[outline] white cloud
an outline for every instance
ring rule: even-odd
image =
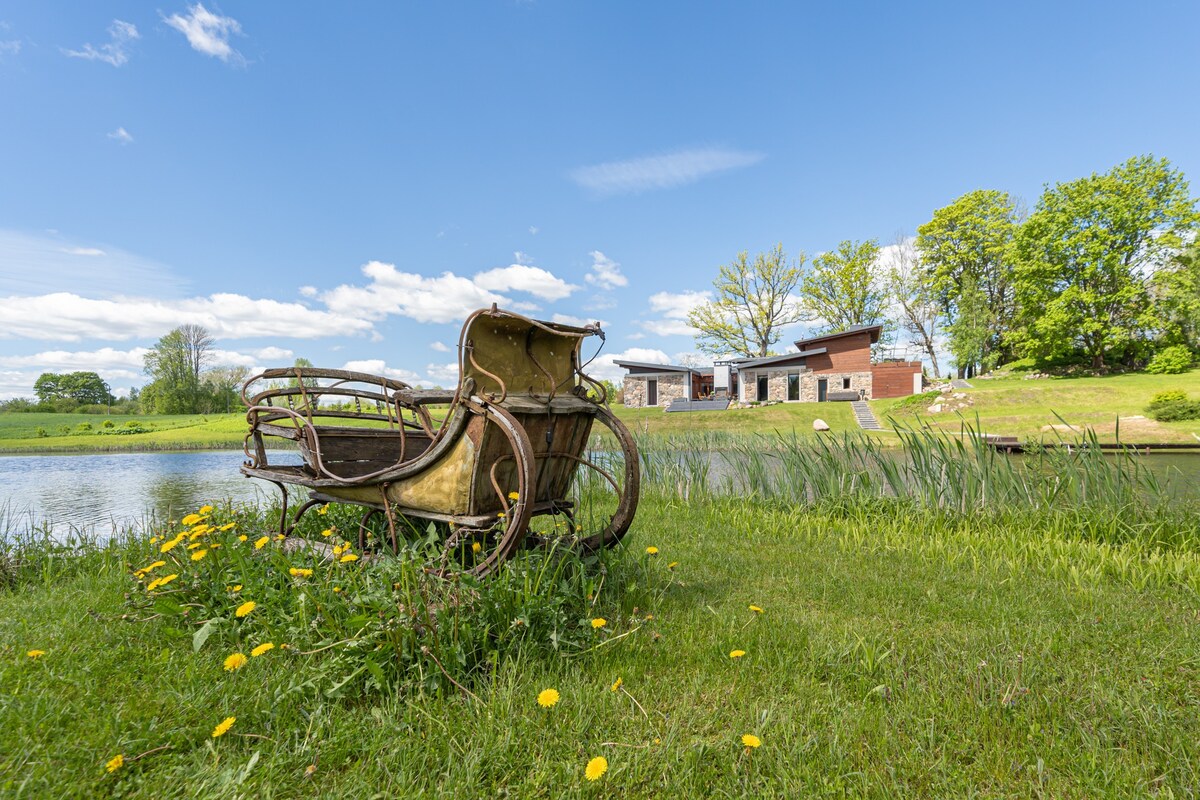
[[[628,278],[621,273],[619,264],[606,256],[599,250],[589,252],[593,259],[593,264],[590,272],[585,277],[586,282],[597,286],[603,289],[611,289],[628,286]]]
[[[299,292],[302,296],[311,298],[316,297],[319,293],[316,287],[307,285],[299,287]]]
[[[92,351],[73,351],[55,350],[20,356],[0,356],[0,367],[29,367],[44,371],[81,371],[142,370],[143,360],[148,348],[138,347],[128,350],[118,350],[107,347]]]
[[[514,261],[518,264],[524,265],[531,264],[532,260],[527,253],[520,251],[516,251],[514,254]]]
[[[294,355],[293,350],[273,346],[269,346],[255,351],[254,355],[258,360],[270,362],[275,362],[292,359]]]
[[[666,353],[658,349],[643,348],[633,347],[619,353],[600,355],[584,370],[593,377],[607,380],[620,381],[626,373],[624,369],[613,363],[618,360],[662,364],[672,363]]]
[[[107,134],[107,138],[115,140],[124,145],[132,143],[134,138],[127,130],[122,127],[118,127],[118,129]]]
[[[345,370],[369,373],[375,375],[380,375],[414,385],[422,381],[421,376],[414,372],[402,369],[389,368],[383,359],[348,360],[341,368]]]
[[[84,45],[82,50],[63,50],[64,55],[89,60],[97,60],[118,67],[126,63],[129,57],[127,48],[130,43],[140,38],[140,34],[134,24],[114,19],[108,30],[110,41],[105,44],[95,47],[89,43]]]
[[[476,285],[484,289],[498,291],[518,290],[527,292],[548,301],[555,301],[565,298],[578,288],[566,282],[543,269],[518,263],[502,268],[497,268],[476,274],[473,280]]]
[[[649,301],[652,312],[661,315],[661,318],[642,321],[640,325],[649,333],[662,336],[673,335],[694,336],[698,331],[687,322],[688,314],[692,309],[709,301],[712,293],[705,291],[689,291],[676,293],[661,292],[651,295]]]
[[[395,265],[372,261],[362,267],[362,273],[371,280],[367,286],[341,285],[321,295],[321,299],[334,314],[379,319],[389,314],[405,316],[420,322],[442,323],[460,321],[477,309],[494,304],[511,305],[508,298],[484,289],[472,281],[448,272],[433,278],[397,270]]]
[[[334,313],[371,319],[379,319],[392,313],[423,322],[443,323],[459,322],[475,310],[495,304],[516,310],[534,311],[538,306],[502,295],[499,291],[523,291],[548,300],[558,300],[568,295],[577,288],[542,269],[521,264],[482,272],[470,279],[447,272],[435,278],[401,271],[393,265],[373,260],[362,267],[362,273],[370,280],[366,286],[341,285],[320,295],[320,299]]]
[[[106,255],[105,251],[98,248],[76,247],[68,247],[66,248],[61,248],[61,251],[70,255],[96,257]]]
[[[430,346],[431,349],[437,352],[449,352],[450,348],[445,344],[439,341],[433,341]]]
[[[609,323],[602,320],[588,319],[568,314],[554,313],[551,318],[550,322],[578,327],[584,327],[594,324],[599,323],[602,329]]]
[[[437,364],[432,363],[427,365],[426,370],[431,382],[449,388],[456,387],[459,379],[459,368],[457,363]]]
[[[580,186],[602,195],[643,192],[647,190],[671,188],[692,183],[712,174],[755,164],[764,158],[763,154],[716,148],[697,148],[654,156],[602,163],[573,170],[569,176]]]
[[[231,34],[242,35],[240,24],[234,19],[209,12],[200,2],[188,8],[187,16],[176,14],[162,18],[169,26],[184,34],[192,48],[198,52],[218,58],[225,62],[244,63],[244,59],[239,52],[232,48],[228,41]]]
[[[201,325],[217,338],[279,337],[309,338],[370,333],[371,323],[361,317],[311,310],[299,304],[222,293],[182,300],[166,300],[132,297],[93,299],[65,292],[44,295],[0,297],[0,317],[6,321],[0,328],[0,338],[23,338],[39,340],[78,341],[82,339],[123,340],[134,338],[156,338],[187,322]]]
[[[21,48],[21,41],[17,40],[8,40],[4,41],[0,41],[0,56],[7,55],[19,55]]]
[[[530,226],[528,230],[531,235],[536,235],[538,234],[540,229],[538,227],[534,226]]]

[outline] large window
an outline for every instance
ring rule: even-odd
[[[787,377],[787,401],[799,401],[800,397],[800,377],[799,373],[789,373]]]

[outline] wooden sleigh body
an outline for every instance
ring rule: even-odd
[[[377,513],[385,515],[392,548],[399,547],[397,528],[417,520],[432,522],[444,531],[445,555],[455,555],[474,575],[486,575],[524,544],[534,518],[557,517],[574,544],[593,550],[618,542],[633,521],[640,491],[637,447],[626,427],[608,410],[604,387],[581,372],[581,344],[592,335],[604,336],[597,325],[582,328],[535,320],[494,307],[474,312],[463,326],[459,344],[460,379],[455,391],[423,390],[390,378],[358,372],[304,367],[269,369],[247,381],[242,396],[247,408],[246,462],[241,473],[275,483],[284,496],[279,532],[289,535],[308,508],[329,502],[364,506],[364,520]],[[600,521],[577,519],[572,495],[580,470],[595,470],[616,501]],[[619,466],[597,464],[586,452],[596,423],[611,431],[621,458]],[[304,464],[271,464],[267,454],[272,436],[295,442]],[[310,497],[288,520],[288,485],[307,488]]]

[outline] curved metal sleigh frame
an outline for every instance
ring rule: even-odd
[[[579,352],[586,337],[603,334],[598,325],[581,328],[535,320],[494,307],[474,312],[464,324],[459,343],[460,380],[455,391],[423,390],[394,379],[359,372],[301,367],[269,369],[247,381],[242,390],[249,426],[244,446],[247,458],[241,473],[274,483],[284,495],[279,532],[288,536],[308,509],[324,503],[347,503],[367,508],[359,527],[360,544],[365,544],[366,520],[379,513],[385,517],[393,551],[398,549],[397,523],[432,522],[445,533],[442,562],[453,556],[473,575],[486,576],[525,543],[534,517],[562,516],[572,542],[589,551],[616,544],[631,526],[638,502],[640,481],[637,447],[627,428],[608,409],[605,388],[582,371]],[[616,495],[616,512],[584,531],[570,496],[573,483],[582,469],[595,471]],[[623,474],[615,474],[586,456],[587,442],[596,421],[612,432],[624,457]],[[268,457],[269,436],[295,441],[303,457],[303,465],[270,464]],[[307,487],[310,498],[288,519],[288,485]],[[254,383],[274,381],[252,394]]]

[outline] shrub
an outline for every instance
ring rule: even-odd
[[[36,436],[39,438],[44,438],[48,437],[48,433],[44,427],[40,426],[36,428]]]
[[[125,427],[130,428],[138,428],[142,427],[137,420],[129,420],[125,422]]]
[[[1163,422],[1194,420],[1200,419],[1200,401],[1186,400],[1163,403],[1152,411],[1151,415],[1155,420]]]
[[[71,433],[71,429],[69,425],[64,424],[57,426],[57,432],[62,435],[68,435]]]
[[[922,410],[941,396],[941,392],[934,390],[908,396],[901,399],[892,407],[891,411],[896,412],[913,411]]]
[[[76,427],[77,432],[88,432],[92,431],[93,427],[91,423],[87,422],[80,422]]]
[[[1193,358],[1191,351],[1183,345],[1175,345],[1164,349],[1158,352],[1146,367],[1146,372],[1157,374],[1176,374],[1184,372],[1192,366]]]
[[[109,429],[115,427],[115,423],[110,419],[106,419],[102,424],[102,428]]]
[[[1169,404],[1187,400],[1187,394],[1181,390],[1164,390],[1154,394],[1145,410],[1150,413],[1163,406]]]

